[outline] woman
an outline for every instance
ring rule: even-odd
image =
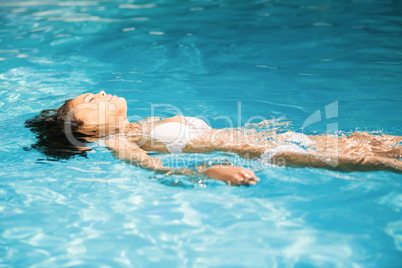
[[[331,135],[311,136],[290,132],[280,134],[267,132],[254,132],[246,133],[245,129],[213,129],[200,119],[191,117],[176,116],[164,119],[152,118],[132,123],[127,120],[127,104],[124,98],[111,95],[102,91],[97,94],[87,93],[65,102],[53,115],[49,115],[48,111],[42,112],[41,116],[27,122],[27,126],[33,128],[38,132],[38,122],[51,122],[58,128],[53,127],[53,132],[64,132],[65,136],[77,151],[81,152],[85,150],[85,145],[82,141],[93,141],[105,136],[105,145],[112,150],[118,158],[143,167],[168,174],[204,174],[211,178],[224,181],[231,185],[245,185],[256,184],[259,180],[253,172],[242,167],[218,164],[208,167],[197,167],[195,171],[187,168],[179,169],[174,169],[163,166],[162,161],[149,155],[148,151],[158,151],[164,153],[202,153],[216,151],[234,152],[245,158],[262,158],[267,164],[302,167],[312,167],[351,171],[366,171],[385,170],[402,173],[400,137],[386,135],[376,136],[365,133],[357,133],[339,138]],[[81,135],[78,141],[76,133]],[[61,124],[65,127],[62,131]]]

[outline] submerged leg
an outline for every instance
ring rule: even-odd
[[[402,141],[402,137],[398,136],[384,135],[374,135],[364,132],[357,132],[359,133],[354,133],[346,138],[342,138],[342,144],[343,154],[349,154],[367,156],[367,155],[398,159],[402,158],[402,149],[401,145]]]
[[[374,156],[348,156],[326,155],[314,155],[303,153],[305,154],[290,152],[279,152],[272,157],[271,162],[275,164],[287,166],[302,167],[311,167],[328,169],[332,170],[349,171],[390,171],[398,173],[402,173],[402,161],[396,159]]]

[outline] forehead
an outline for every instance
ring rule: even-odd
[[[71,108],[79,104],[83,103],[85,99],[90,93],[85,93],[87,94],[83,94],[75,98],[71,101],[70,106]]]

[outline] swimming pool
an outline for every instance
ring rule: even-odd
[[[401,135],[402,53],[402,5],[397,1],[166,1],[4,1],[0,2],[0,126],[3,136],[0,148],[1,161],[0,212],[0,267],[342,267],[398,267],[402,258],[402,195],[401,176],[390,172],[346,173],[315,169],[269,167],[255,171],[261,180],[256,187],[233,187],[211,180],[204,182],[178,176],[164,177],[121,162],[100,144],[91,144],[93,150],[85,157],[54,161],[29,148],[36,140],[23,122],[45,109],[58,107],[64,100],[86,92],[106,91],[127,98],[130,119],[134,121],[151,115],[172,116],[179,110],[185,115],[206,117],[214,128],[227,127],[230,121],[236,126],[259,119],[285,119],[294,123],[287,128],[298,131],[312,114],[320,110],[323,119],[305,127],[307,134],[324,133],[332,123],[343,133],[362,130]],[[337,101],[337,112],[335,117],[324,116],[325,107]]]

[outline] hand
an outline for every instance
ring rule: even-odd
[[[200,172],[211,178],[224,181],[230,185],[256,185],[259,180],[253,172],[245,168],[237,166],[221,165],[214,165]]]

